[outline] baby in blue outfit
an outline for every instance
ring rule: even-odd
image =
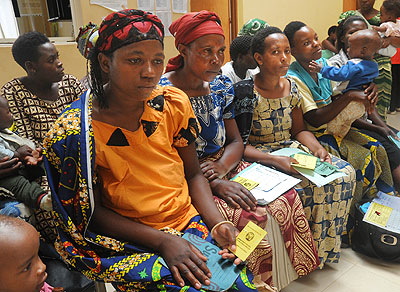
[[[372,82],[379,74],[378,64],[373,59],[374,54],[381,48],[381,39],[378,33],[374,30],[365,29],[356,32],[349,37],[347,55],[349,56],[349,60],[346,64],[339,68],[332,66],[324,66],[314,61],[310,62],[309,67],[311,72],[319,72],[325,78],[339,82],[333,91],[333,95],[338,94],[342,94],[350,90],[365,90],[364,86]],[[327,128],[328,133],[344,137],[348,132],[353,122],[365,114],[365,107],[360,101],[352,101],[333,120],[328,123]]]

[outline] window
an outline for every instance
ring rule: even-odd
[[[74,20],[74,5],[77,0],[2,0],[2,8],[0,11],[0,43],[11,43],[21,34],[31,31],[39,31],[54,41],[73,41],[77,26]]]

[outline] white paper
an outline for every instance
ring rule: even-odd
[[[128,8],[127,0],[90,0],[90,4],[94,4],[99,5],[103,7],[113,11],[117,11]]]
[[[137,7],[140,11],[141,10],[154,13],[154,0],[137,0]]]
[[[400,233],[400,197],[397,197],[386,194],[382,192],[378,192],[377,197],[373,199],[373,202],[383,205],[384,205],[393,209],[388,220],[385,227],[382,227],[382,226],[368,220],[365,220],[366,216],[365,215],[363,221],[365,221],[371,224],[395,233]],[[370,206],[371,207],[372,203]],[[367,211],[366,214],[368,213]]]
[[[347,175],[343,172],[337,171],[330,175],[326,177],[320,175],[312,170],[297,167],[292,165],[293,168],[295,169],[302,175],[308,179],[312,182],[318,187],[321,187],[341,177],[343,177]],[[288,157],[292,155],[292,154],[301,153],[305,154],[305,152],[297,148],[282,148],[282,149],[272,152],[269,154],[275,155],[288,156]]]
[[[186,13],[188,12],[187,7],[187,0],[172,0],[172,11],[175,13]]]
[[[260,164],[254,163],[242,171],[232,179],[234,179],[237,177],[243,177],[258,183],[260,184],[250,191],[257,200],[264,199],[268,204],[274,200],[297,184],[302,181],[301,180]]]
[[[160,19],[164,26],[165,36],[171,36],[171,34],[169,31],[169,26],[171,25],[172,21],[172,16],[170,11],[158,11],[158,9],[155,13],[159,19]]]
[[[155,6],[156,11],[162,11],[166,12],[167,11],[171,12],[171,6],[170,0],[155,0]]]
[[[377,197],[373,199],[373,201],[379,204],[385,205],[397,210],[400,211],[400,197],[393,196],[382,192],[378,192]]]

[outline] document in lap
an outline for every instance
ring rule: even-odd
[[[210,279],[211,283],[209,286],[202,285],[202,289],[214,291],[223,291],[227,290],[232,286],[239,275],[243,267],[234,265],[233,262],[227,259],[222,259],[221,255],[217,254],[221,249],[215,245],[210,243],[195,235],[186,233],[182,238],[183,238],[191,243],[202,252],[202,253],[208,259],[206,264],[210,271],[212,275]],[[160,257],[160,263],[166,267],[168,267],[165,261]]]
[[[346,174],[342,172],[334,166],[328,163],[320,161],[314,170],[303,168],[292,165],[292,167],[296,169],[299,173],[314,183],[318,187],[323,186],[341,177],[346,176]],[[273,155],[276,155],[292,157],[295,153],[296,154],[300,153],[306,155],[311,155],[297,148],[284,148],[270,153]]]
[[[286,192],[300,182],[301,180],[271,168],[262,165],[257,163],[253,163],[253,164],[243,170],[232,179],[232,181],[236,181],[241,184],[248,189],[249,189],[260,205],[264,205],[269,203],[273,201],[281,195]]]

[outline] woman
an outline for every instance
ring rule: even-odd
[[[388,136],[392,136],[393,138],[398,139],[396,134],[380,117],[375,107],[373,107],[372,112],[368,115],[368,119],[373,122],[371,123],[362,118],[356,121],[353,125],[363,133],[377,140],[382,144],[386,151],[388,156],[391,172],[396,190],[400,191],[400,150],[393,142],[388,139]],[[350,35],[357,31],[368,28],[364,18],[357,16],[350,16],[342,21],[339,25],[337,32],[338,38],[337,46],[340,53],[332,58],[328,61],[334,66],[340,67],[344,65],[349,59],[346,53],[348,48],[348,39]]]
[[[20,36],[14,43],[12,47],[12,53],[15,60],[26,72],[26,76],[15,78],[3,86],[0,91],[6,98],[15,122],[14,126],[19,135],[32,141],[39,147],[42,147],[42,143],[45,136],[52,126],[54,122],[66,106],[76,99],[82,94],[84,90],[80,83],[74,76],[65,74],[63,66],[56,48],[45,35],[38,32],[29,32]],[[37,223],[36,227],[48,241],[53,241],[57,235],[51,214],[41,210],[37,210],[35,215]],[[46,177],[42,177],[38,181],[44,189],[48,189]]]
[[[379,97],[376,105],[378,112],[378,114],[382,117],[383,121],[386,121],[388,110],[390,105],[392,77],[391,72],[391,61],[390,57],[384,56],[377,54],[373,59],[379,64],[379,76],[375,80],[376,85],[378,86],[378,93]],[[340,15],[338,23],[339,23],[348,17],[353,15],[357,15],[364,18],[368,23],[369,25],[380,26],[380,12],[374,8],[375,0],[358,0],[359,6],[360,8],[357,10],[352,10],[345,12]]]
[[[349,162],[355,169],[357,182],[350,213],[354,212],[354,204],[367,194],[373,196],[379,190],[388,193],[393,193],[393,184],[388,159],[385,150],[379,142],[353,128],[349,132],[343,139],[324,133],[327,123],[352,101],[359,101],[364,103],[367,108],[371,108],[376,95],[370,87],[366,89],[367,93],[360,91],[350,91],[342,95],[332,98],[332,85],[330,81],[315,73],[310,72],[309,63],[313,60],[320,60],[326,63],[325,59],[321,59],[321,46],[314,30],[301,22],[296,21],[288,24],[284,31],[290,43],[292,54],[297,60],[290,65],[288,73],[295,80],[302,98],[302,110],[309,129],[315,134],[322,145],[331,153]]]
[[[250,192],[239,184],[228,179],[249,164],[239,163],[243,155],[243,143],[234,118],[233,102],[234,94],[232,82],[229,78],[218,74],[224,58],[224,34],[220,25],[219,17],[214,13],[206,11],[202,11],[198,13],[189,13],[174,22],[170,27],[171,34],[175,35],[175,44],[180,54],[169,61],[165,73],[161,79],[160,84],[165,85],[172,85],[182,90],[187,94],[201,126],[200,136],[196,141],[196,147],[202,170],[209,182],[219,209],[226,219],[231,221],[241,230],[250,219],[261,227],[265,228],[268,221],[278,222],[278,233],[269,237],[283,237],[282,243],[273,249],[274,256],[278,256],[276,250],[283,248],[283,253],[290,255],[290,263],[296,271],[294,278],[310,273],[318,264],[310,230],[306,225],[301,235],[297,232],[301,229],[297,224],[303,224],[306,220],[299,197],[293,189],[267,206],[257,206],[257,202]],[[285,282],[282,274],[287,274],[290,269],[272,266],[271,246],[265,241],[263,245],[253,253],[248,260],[248,266],[256,276],[255,283],[257,287],[268,285],[282,288],[288,284],[293,278]],[[286,216],[291,220],[281,220],[280,215]],[[272,221],[266,218],[273,216]]]
[[[247,142],[244,153],[245,161],[257,161],[262,164],[275,166],[279,170],[295,175],[297,173],[292,167],[293,158],[274,156],[268,152],[287,147],[298,147],[310,152],[322,161],[330,162],[348,175],[332,182],[322,187],[318,187],[304,177],[300,177],[303,181],[295,187],[299,194],[316,243],[321,268],[327,263],[338,262],[340,253],[341,236],[345,228],[355,184],[355,173],[353,168],[346,162],[334,156],[330,156],[315,138],[313,134],[305,129],[302,113],[300,108],[301,98],[293,79],[285,77],[291,58],[289,42],[281,30],[275,27],[270,27],[257,32],[252,42],[252,51],[260,69],[260,73],[255,76],[254,80],[241,81],[235,85],[236,105],[241,112],[236,117],[243,139]]]
[[[64,74],[64,69],[57,50],[47,37],[38,32],[29,32],[17,38],[12,47],[12,53],[16,62],[26,71],[27,75],[22,77],[16,78],[7,83],[2,87],[1,91],[8,100],[10,110],[14,117],[16,129],[20,135],[33,141],[40,147],[46,134],[65,107],[80,96],[84,90],[80,83],[74,76]]]
[[[89,91],[65,110],[45,140],[49,181],[54,197],[54,205],[59,231],[59,237],[55,244],[57,250],[66,261],[90,278],[113,283],[118,290],[127,291],[177,290],[198,291],[202,285],[210,285],[210,272],[205,263],[207,258],[188,242],[179,236],[183,233],[195,234],[210,242],[235,250],[235,236],[237,232],[232,223],[223,220],[213,202],[210,189],[200,170],[193,142],[198,134],[198,124],[186,96],[178,89],[156,87],[163,71],[163,26],[157,17],[147,12],[126,9],[111,14],[104,19],[99,29],[99,35],[91,59],[91,86],[93,94]],[[255,286],[251,282],[252,276],[244,269],[235,284],[240,291],[255,291]],[[225,249],[218,253],[224,258],[234,259],[233,255]],[[102,73],[108,77],[108,83],[103,87]],[[169,269],[160,264],[160,256],[164,259]]]

